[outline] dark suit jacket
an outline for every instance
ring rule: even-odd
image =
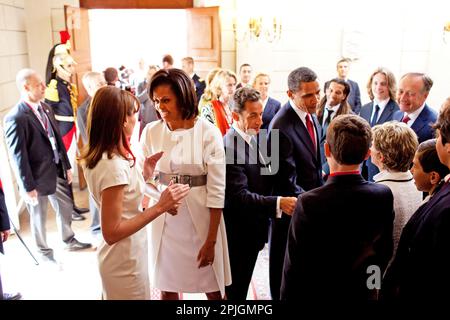
[[[325,185],[300,195],[290,225],[281,286],[281,299],[286,300],[304,301],[363,300],[370,299],[375,292],[367,288],[366,282],[369,276],[366,269],[373,264],[379,266],[382,274],[392,254],[393,246],[392,236],[394,215],[393,208],[393,195],[388,187],[365,181],[361,175],[329,176]]]
[[[202,79],[196,74],[194,74],[192,78],[193,82],[194,81],[196,92],[197,98],[197,102],[201,101],[200,100],[200,97],[203,95],[206,85],[205,81]]]
[[[315,116],[312,116],[317,137],[315,149],[306,127],[289,102],[281,108],[272,121],[270,125],[270,141],[272,162],[272,168],[274,175],[274,194],[281,196],[291,196],[295,197],[305,191],[318,187],[323,184],[319,137],[319,125]],[[279,301],[279,294],[284,256],[286,248],[287,234],[291,217],[283,213],[281,218],[272,219],[270,234],[270,262],[270,285],[272,298]],[[275,156],[279,162],[278,172],[275,173],[277,166],[273,164]],[[276,141],[276,135],[278,131],[280,140]],[[279,148],[278,152],[272,148]]]
[[[235,241],[238,248],[241,241],[252,242],[260,250],[263,248],[268,236],[269,218],[275,216],[276,210],[277,197],[272,195],[272,186],[270,182],[271,176],[267,175],[261,175],[261,169],[265,167],[261,162],[257,154],[254,150],[250,150],[249,146],[237,132],[234,128],[231,128],[224,137],[224,144],[227,156],[226,175],[226,185],[224,215],[227,231],[227,235],[230,241]]]
[[[263,123],[261,127],[261,129],[269,130],[268,129],[271,121],[274,117],[276,113],[280,110],[281,104],[280,102],[270,97],[269,97],[262,116]]]
[[[393,116],[395,112],[399,110],[398,104],[394,101],[390,99],[377,121],[376,124],[380,124],[393,120]],[[371,117],[373,110],[373,101],[366,104],[361,108],[360,113],[359,115],[363,118],[370,124]]]
[[[411,127],[418,136],[419,143],[434,138],[434,129],[432,129],[431,125],[436,122],[437,118],[437,113],[426,104],[424,108],[417,119],[413,123]],[[399,111],[395,112],[393,118],[394,120],[401,121],[405,113],[399,110]]]
[[[54,161],[54,157],[50,141],[47,133],[36,116],[27,104],[22,101],[17,104],[5,117],[5,136],[8,149],[14,171],[19,185],[22,191],[29,192],[36,189],[39,195],[49,195],[55,193],[57,180],[58,170],[57,166]],[[62,175],[71,167],[67,155],[52,109],[42,101],[41,104],[49,119],[54,132],[59,153],[60,162],[62,166]]]
[[[450,213],[450,183],[445,183],[443,187],[426,203],[419,208],[410,219],[403,229],[394,261],[387,271],[382,284],[382,298],[388,300],[395,299],[412,300],[420,302],[431,301],[435,302],[440,301],[450,301]]]
[[[350,86],[350,92],[347,98],[347,102],[349,103],[352,109],[355,114],[359,114],[361,107],[360,90],[358,84],[354,81],[350,80],[346,80]]]
[[[4,194],[2,188],[0,188],[0,231],[6,231],[10,229],[10,225],[9,218],[6,205],[5,200]],[[0,253],[4,253],[3,249],[3,245],[2,238],[0,235]]]
[[[280,110],[274,118],[270,126],[270,130],[278,129],[279,135],[279,141],[270,143],[279,147],[279,169],[275,176],[274,187],[274,193],[281,196],[297,196],[302,192],[318,187],[323,184],[319,138],[320,132],[316,117],[312,117],[315,127],[317,137],[315,149],[311,140],[306,127],[288,102]],[[271,131],[270,138],[272,140],[274,136]],[[271,150],[273,158],[275,150]]]
[[[383,111],[379,117],[376,123],[378,125],[393,120],[394,113],[399,110],[398,104],[394,100],[390,99]],[[373,176],[379,172],[378,168],[371,162],[371,158],[367,159],[369,160],[363,162],[362,172],[366,173],[365,178],[369,181],[373,181]],[[373,101],[366,104],[362,107],[359,115],[363,118],[370,124],[372,114],[373,110]]]

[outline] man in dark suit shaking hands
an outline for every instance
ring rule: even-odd
[[[419,142],[420,143],[434,137],[434,131],[432,128],[432,124],[437,120],[437,113],[426,104],[426,100],[433,84],[432,79],[423,73],[407,73],[400,79],[397,95],[397,100],[400,110],[394,114],[393,119],[399,121],[406,123],[417,134]]]
[[[382,275],[392,254],[392,235],[394,214],[393,209],[393,196],[389,188],[383,185],[368,182],[361,176],[359,169],[360,163],[370,155],[369,149],[372,137],[370,125],[363,119],[355,115],[342,115],[335,118],[328,127],[325,152],[330,168],[330,175],[325,185],[300,195],[291,221],[285,258],[281,291],[281,299],[299,302],[316,301],[324,302],[336,300],[355,301],[365,301],[375,299],[380,285]],[[373,282],[369,279],[373,275]]]
[[[307,111],[316,108],[320,97],[320,88],[315,72],[305,67],[301,67],[292,71],[288,77],[288,93],[289,100],[275,116],[269,127],[270,133],[271,146],[278,146],[279,153],[272,149],[271,159],[277,157],[279,161],[278,172],[274,173],[274,193],[280,196],[295,197],[304,192],[321,186],[323,182],[319,138],[319,125],[316,119]],[[280,218],[272,219],[269,244],[270,262],[269,270],[271,295],[273,300],[279,300],[279,294],[287,235],[290,219],[290,215],[282,214]],[[274,141],[278,135],[279,141]]]
[[[63,142],[53,113],[50,107],[41,101],[45,95],[45,86],[41,77],[32,69],[23,69],[16,75],[16,82],[21,94],[21,101],[5,116],[5,136],[11,161],[21,193],[30,216],[31,230],[38,250],[44,261],[54,261],[53,250],[48,246],[46,236],[46,223],[48,199],[50,201],[56,213],[58,225],[62,240],[66,243],[66,249],[73,251],[88,248],[90,244],[78,242],[71,227],[73,203],[65,191],[72,180],[71,168]]]
[[[282,211],[289,215],[292,214],[297,199],[293,197],[279,197],[272,195],[271,170],[259,149],[256,137],[263,122],[262,118],[263,110],[260,94],[254,89],[244,87],[235,92],[233,102],[233,116],[234,122],[231,128],[224,137],[224,143],[227,158],[226,171],[226,186],[224,216],[226,226],[232,278],[232,284],[226,288],[227,298],[231,300],[245,300],[259,251],[263,248],[267,240],[269,224],[269,219]]]

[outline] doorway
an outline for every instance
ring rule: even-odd
[[[161,61],[164,54],[171,54],[174,59],[174,67],[181,68],[181,59],[187,55],[187,40],[185,31],[187,27],[187,19],[185,10],[181,9],[106,9],[95,9],[88,12],[89,18],[90,42],[92,70],[100,71],[110,67],[118,67],[122,65],[135,71],[139,71],[138,62],[143,60],[145,65],[161,65]]]

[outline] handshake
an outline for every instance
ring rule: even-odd
[[[295,197],[281,197],[280,202],[280,208],[282,211],[290,216],[292,216],[296,206],[297,198]]]

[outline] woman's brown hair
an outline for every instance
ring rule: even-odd
[[[85,163],[86,167],[91,169],[95,167],[102,157],[105,151],[110,160],[115,152],[126,159],[133,160],[133,166],[136,159],[131,150],[128,139],[123,130],[127,116],[131,116],[139,111],[140,104],[137,98],[127,91],[111,86],[106,86],[97,91],[90,105],[88,115],[87,122],[88,144],[83,150],[80,159]],[[121,144],[125,149],[118,148]]]

